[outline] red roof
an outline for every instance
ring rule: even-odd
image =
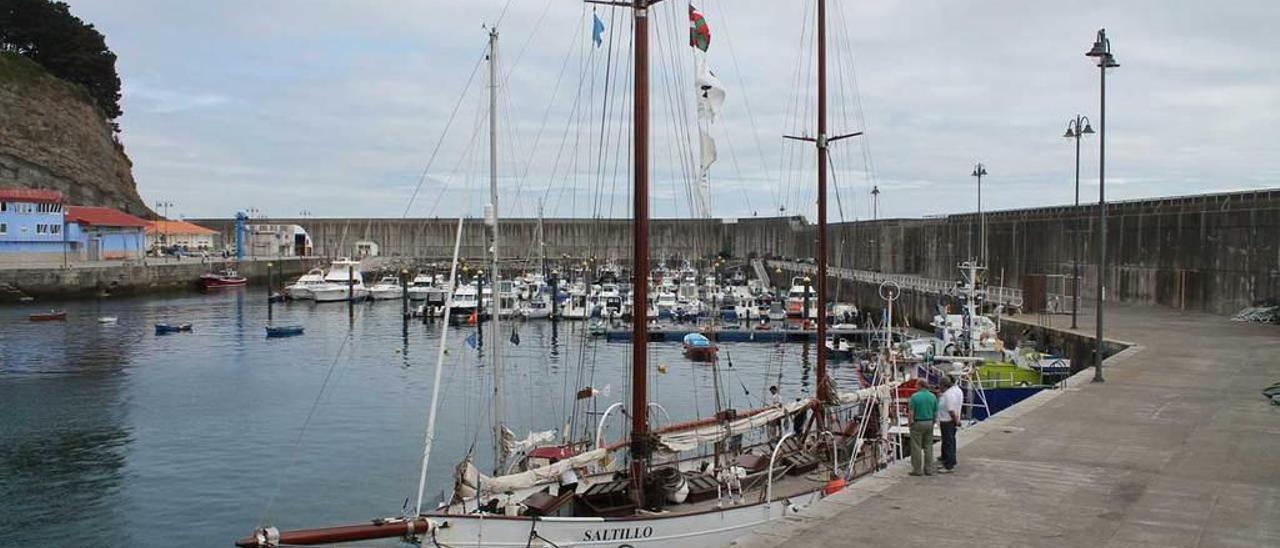
[[[64,203],[64,198],[61,192],[53,190],[18,188],[0,188],[0,200],[7,201],[16,201],[38,203]]]
[[[83,206],[67,206],[65,218],[67,222],[73,222],[84,225],[114,227],[131,227],[144,228],[148,224],[145,220],[112,208]]]

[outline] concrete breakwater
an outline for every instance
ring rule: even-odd
[[[115,295],[193,289],[199,276],[211,269],[211,264],[190,260],[169,263],[153,260],[147,263],[79,264],[66,269],[59,266],[0,269],[0,302],[13,302],[25,297],[44,299],[75,298],[108,294]],[[269,263],[277,285],[284,279],[298,276],[316,263],[317,259],[281,258],[268,260],[243,261],[238,266],[238,271],[253,283],[266,282]]]
[[[1109,300],[1169,306],[1226,315],[1263,299],[1280,297],[1280,189],[1118,202],[1110,204],[1107,252]],[[1082,279],[1080,295],[1089,300],[1096,292],[1096,205],[994,211],[985,215],[990,283],[1017,288],[1033,275],[1052,277],[1062,286],[1078,255]],[[918,219],[897,219],[836,223],[830,226],[831,266],[950,280],[956,279],[958,262],[980,254],[980,218],[974,213]],[[654,258],[700,258],[715,254],[812,257],[816,238],[815,227],[800,217],[726,219],[656,219],[651,224],[651,248]],[[380,255],[443,259],[450,256],[457,219],[293,219],[257,220],[253,223],[299,224],[311,235],[316,255],[353,256],[362,241],[377,244]],[[543,242],[548,257],[616,259],[623,263],[630,253],[631,225],[629,219],[503,219],[503,248],[509,257],[536,258]],[[471,259],[483,258],[486,248],[485,227],[479,218],[465,221],[462,254]],[[211,219],[194,221],[223,233],[224,241],[233,241],[233,220]]]

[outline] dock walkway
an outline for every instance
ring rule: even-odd
[[[1090,383],[1092,368],[1069,379],[1066,389],[1043,392],[985,422],[959,431],[959,465],[955,474],[909,478],[909,465],[901,461],[777,526],[737,541],[734,546],[756,548],[775,546],[874,547],[878,546],[967,547],[1082,546],[1093,548],[1114,547],[1280,546],[1280,408],[1263,399],[1261,389],[1280,380],[1280,326],[1236,323],[1222,317],[1162,308],[1118,306],[1108,307],[1108,338],[1134,344],[1104,363],[1105,384]],[[1092,317],[1081,317],[1081,332],[1092,333]],[[1058,317],[1052,321],[1065,332],[1070,318]]]

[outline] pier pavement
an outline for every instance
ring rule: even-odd
[[[1121,547],[1280,546],[1280,409],[1261,396],[1261,389],[1280,380],[1280,326],[1231,322],[1225,317],[1153,307],[1113,306],[1106,310],[1107,337],[1131,345],[1104,362],[1104,383],[1092,383],[1092,367],[1070,378],[1064,390],[1047,390],[988,420],[959,432],[959,465],[954,474],[909,478],[909,464],[901,461],[773,527],[739,540],[733,546],[755,548],[774,546],[871,547],[877,546],[966,547],[1084,546],[1092,548]],[[1092,335],[1092,317],[1083,316],[1077,333]],[[1070,317],[1053,317],[1053,327],[1069,332]]]

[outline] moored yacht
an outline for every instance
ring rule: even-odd
[[[309,300],[314,298],[312,291],[313,287],[325,284],[325,270],[318,268],[313,268],[299,278],[293,283],[286,286],[283,290],[283,292],[287,298],[297,300]]]
[[[362,275],[359,269],[359,261],[343,258],[339,258],[332,263],[329,270],[324,279],[325,283],[312,287],[311,291],[316,302],[361,301],[368,297],[368,289],[364,284]]]

